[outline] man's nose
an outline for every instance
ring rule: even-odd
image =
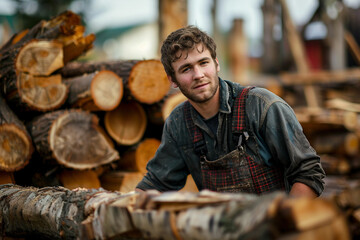
[[[195,79],[199,79],[203,77],[204,75],[204,74],[200,66],[194,66],[194,77]]]

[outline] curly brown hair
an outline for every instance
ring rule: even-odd
[[[181,58],[181,54],[176,54],[180,51],[194,49],[198,44],[202,44],[202,48],[197,50],[200,52],[204,51],[205,49],[209,50],[212,58],[215,62],[216,56],[216,45],[213,39],[208,35],[195,26],[190,25],[186,27],[178,29],[170,34],[164,41],[161,48],[161,61],[167,74],[167,75],[171,76],[174,81],[175,79],[175,72],[171,64]]]

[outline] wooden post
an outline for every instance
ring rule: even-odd
[[[347,44],[350,49],[351,54],[353,55],[359,66],[360,64],[360,48],[351,32],[347,31],[345,31],[345,36],[344,34],[345,40]]]
[[[285,0],[280,0],[283,12],[283,18],[285,25],[287,35],[291,50],[298,72],[303,73],[309,73],[309,67],[306,58],[304,46],[298,33],[291,18],[287,5]],[[304,85],[304,91],[308,106],[312,112],[316,112],[319,110],[320,106],[318,95],[314,86],[310,85]]]
[[[247,84],[249,80],[247,74],[248,67],[247,44],[247,40],[243,30],[243,19],[234,19],[232,28],[230,33],[229,40],[228,50],[230,57],[230,64],[232,75],[232,80],[243,85]]]
[[[280,19],[277,9],[278,4],[276,0],[265,0],[262,7],[263,19],[263,34],[264,32],[263,41],[263,46],[262,67],[262,71],[266,73],[276,73],[280,66],[279,61],[279,48],[277,43],[275,38],[274,40],[274,29],[278,23],[279,26]]]
[[[344,23],[343,21],[344,15],[343,17],[344,12],[343,11],[339,11],[337,12],[337,16],[334,20],[330,19],[329,19],[327,24],[328,34],[328,40],[330,45],[329,54],[329,62],[330,66],[329,66],[331,70],[344,70],[346,67],[345,41],[344,37],[345,33]],[[343,4],[339,1],[338,0],[337,4],[341,4],[341,7],[344,8]],[[337,10],[341,8],[339,5]]]
[[[170,33],[178,29],[186,26],[188,22],[188,15],[187,0],[158,0],[159,6],[159,51],[162,43]]]

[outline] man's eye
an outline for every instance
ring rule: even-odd
[[[203,61],[202,63],[201,61],[201,65],[205,65],[209,62],[207,61]]]
[[[184,68],[182,70],[183,73],[188,71],[190,68],[188,67]]]

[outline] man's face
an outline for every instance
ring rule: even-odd
[[[197,45],[194,49],[191,50],[181,51],[176,54],[182,54],[180,59],[172,63],[173,68],[175,72],[175,79],[171,79],[169,75],[169,81],[170,79],[174,87],[178,87],[185,96],[191,101],[197,103],[203,103],[208,101],[213,98],[219,87],[218,73],[220,69],[217,59],[216,58],[216,63],[212,58],[210,52],[201,45]]]

